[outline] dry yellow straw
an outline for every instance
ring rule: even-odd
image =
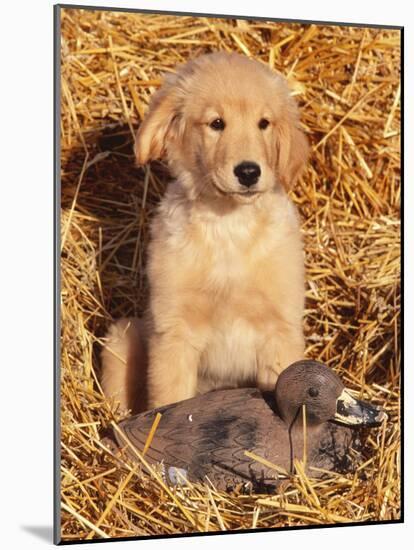
[[[61,507],[62,509],[67,511],[82,523],[91,529],[101,537],[104,538],[110,538],[110,536],[105,533],[100,529],[94,525],[91,521],[84,517],[80,514],[64,503],[61,503]]]
[[[144,456],[150,446],[157,428],[161,419],[162,415],[161,413],[157,412],[156,416],[154,420],[151,428],[146,440],[142,454]]]
[[[306,406],[304,403],[302,406],[303,433],[303,467],[305,471],[306,469],[307,457],[307,427],[306,410]]]
[[[263,458],[250,451],[245,450],[247,451],[244,451],[245,456],[246,456],[274,470],[283,475],[288,477],[289,475],[287,471],[284,468],[274,464],[266,459]]]
[[[214,499],[210,489],[211,488],[207,487],[207,491],[212,505],[214,510],[221,529],[222,531],[226,531],[227,530]]]
[[[126,443],[133,452],[138,459],[146,468],[149,472],[157,481],[173,500],[180,509],[184,515],[190,522],[194,526],[197,524],[193,517],[189,514],[176,497],[162,480],[161,478],[150,465],[137,450],[129,440],[122,430],[112,421],[112,426]]]

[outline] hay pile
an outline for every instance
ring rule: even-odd
[[[62,18],[61,74],[62,274],[61,417],[62,434],[62,538],[67,541],[86,538],[116,537],[399,519],[400,513],[400,419],[399,386],[400,238],[399,213],[400,192],[399,113],[400,83],[400,31],[159,15],[146,15],[63,9]],[[380,429],[370,432],[362,463],[355,475],[330,474],[322,481],[309,480],[301,472],[286,481],[280,494],[271,497],[264,495],[221,494],[208,484],[167,491],[157,477],[111,455],[101,444],[101,429],[121,418],[115,407],[104,399],[98,386],[100,341],[111,319],[141,313],[147,293],[144,269],[149,219],[169,179],[163,162],[144,169],[135,168],[132,152],[133,135],[146,110],[150,96],[160,84],[163,73],[191,57],[217,49],[240,52],[260,60],[287,76],[301,108],[303,125],[313,146],[310,163],[292,195],[301,213],[306,247],[307,285],[307,309],[306,313],[307,357],[320,359],[335,369],[348,385],[361,395],[386,408],[390,420]]]

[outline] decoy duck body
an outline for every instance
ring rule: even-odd
[[[275,489],[278,484],[278,474],[274,468],[267,467],[245,455],[246,449],[291,473],[294,458],[302,459],[304,455],[304,443],[306,439],[306,466],[309,474],[317,478],[319,472],[310,468],[341,471],[350,469],[349,451],[354,440],[355,431],[347,426],[376,426],[387,416],[382,410],[370,404],[355,399],[347,392],[338,376],[326,366],[316,361],[305,360],[295,363],[282,372],[278,379],[274,393],[265,393],[253,388],[229,389],[215,391],[128,418],[120,423],[121,430],[138,451],[142,452],[157,412],[163,414],[145,458],[150,464],[162,463],[166,482],[178,484],[183,477],[191,481],[202,481],[206,475],[217,488],[227,490],[241,484],[246,484],[259,491]],[[115,432],[118,445],[125,447],[125,439]],[[137,456],[130,450],[131,459]]]

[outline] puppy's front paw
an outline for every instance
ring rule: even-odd
[[[257,371],[256,378],[256,383],[258,388],[263,391],[274,391],[275,387],[278,376],[281,370],[279,363],[278,365],[266,367],[259,367]]]

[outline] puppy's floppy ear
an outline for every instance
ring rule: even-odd
[[[180,100],[178,92],[175,87],[175,79],[170,77],[162,87],[153,97],[150,103],[149,110],[142,123],[137,133],[135,143],[134,150],[136,158],[138,164],[142,165],[148,162],[162,157],[165,151],[167,139],[174,139],[178,134],[173,129],[177,130],[180,116]]]
[[[278,164],[277,168],[280,182],[287,191],[291,188],[299,176],[303,168],[308,157],[309,148],[308,141],[304,133],[291,122],[284,121],[279,127],[277,132],[278,150]]]

